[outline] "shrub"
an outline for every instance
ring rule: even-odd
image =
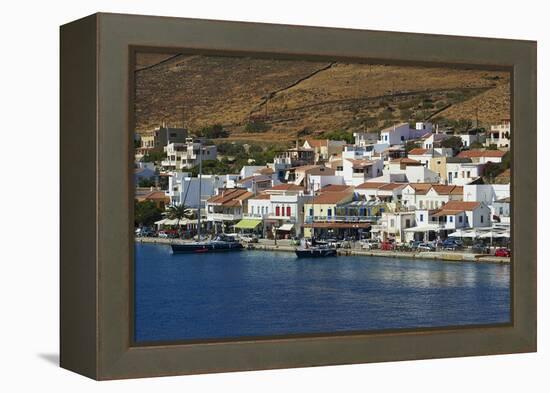
[[[253,121],[251,121],[246,124],[245,128],[245,132],[252,133],[258,133],[265,132],[270,129],[270,126],[263,121],[257,120]]]

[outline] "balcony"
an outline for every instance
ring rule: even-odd
[[[210,221],[234,221],[242,219],[242,214],[230,213],[207,213],[207,220]]]
[[[305,223],[312,223],[313,221],[318,222],[347,222],[364,223],[368,223],[377,222],[381,218],[377,216],[317,216],[313,217],[311,216],[307,216],[303,219]]]

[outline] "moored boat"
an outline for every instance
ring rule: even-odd
[[[325,247],[314,246],[310,247],[302,247],[296,248],[295,253],[298,258],[315,258],[332,257],[336,257],[337,253],[336,248],[330,247]]]
[[[222,235],[218,235],[214,240],[206,241],[201,241],[186,243],[171,244],[172,252],[175,253],[201,253],[220,252],[239,251],[244,249],[243,245],[238,241]]]

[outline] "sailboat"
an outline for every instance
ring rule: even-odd
[[[202,241],[201,238],[201,213],[202,177],[202,146],[199,144],[199,176],[198,205],[197,214],[198,218],[197,223],[197,241],[193,242],[177,244],[171,244],[172,253],[205,253],[216,252],[239,251],[244,249],[243,245],[236,240],[223,234],[218,234],[214,239]]]
[[[313,209],[311,232],[311,245],[308,245],[307,240],[304,245],[296,248],[295,251],[297,258],[314,258],[333,257],[337,257],[337,252],[336,247],[332,246],[325,242],[320,242],[315,240],[314,225],[315,216],[314,203],[315,193],[311,184],[310,183],[310,187],[312,191],[312,211]]]

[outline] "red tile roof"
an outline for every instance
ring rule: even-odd
[[[366,182],[356,186],[356,189],[377,189],[390,183],[382,182]]]
[[[415,149],[411,149],[408,153],[410,155],[422,155],[428,152],[428,149],[418,148],[413,148]]]
[[[391,164],[398,163],[408,165],[414,165],[419,166],[417,165],[422,165],[422,163],[416,160],[405,157],[406,158],[400,158],[394,159],[390,161]]]
[[[443,215],[449,213],[454,214],[465,211],[472,211],[480,206],[480,202],[475,202],[453,201],[449,201],[441,207],[440,212],[436,214]]]
[[[270,199],[271,195],[264,193],[262,193],[250,198],[250,200],[266,200]]]
[[[468,151],[463,151],[458,154],[457,157],[466,158],[477,158],[481,157],[500,158],[504,156],[505,154],[506,153],[498,150],[466,150]]]
[[[403,188],[408,184],[406,183],[389,183],[387,184],[382,186],[378,189],[381,190],[390,191],[399,188]]]
[[[347,159],[347,161],[351,162],[353,168],[364,168],[364,167],[373,165],[373,161],[369,160],[363,160],[351,159]]]
[[[282,183],[272,187],[265,191],[298,191],[303,190],[303,187],[301,186],[296,185],[292,183]]]
[[[440,195],[459,195],[463,194],[463,187],[461,186],[449,185],[436,185],[434,184],[431,188]]]
[[[220,194],[213,196],[207,200],[208,203],[218,205],[226,206],[230,207],[235,206],[240,206],[242,201],[254,196],[254,193],[249,192],[245,189],[236,188],[234,189],[225,189],[220,192]]]
[[[341,192],[325,192],[318,195],[314,198],[313,203],[316,204],[336,204],[345,201],[350,200],[354,193],[347,191]]]
[[[323,187],[322,186],[321,192],[336,192],[349,191],[353,191],[353,187],[352,186],[344,185],[334,185],[330,184]]]

